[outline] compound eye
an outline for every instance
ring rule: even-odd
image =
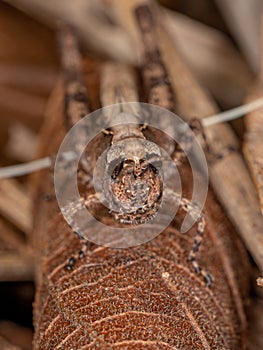
[[[116,167],[117,162],[124,158],[123,149],[123,148],[117,145],[115,145],[110,148],[107,153],[106,160],[107,164],[110,165],[113,163],[114,163]]]
[[[125,160],[125,152],[124,154],[123,148],[118,145],[115,145],[110,148],[106,154],[106,173],[105,171],[106,178],[110,178],[114,180],[115,180],[119,173],[123,168]]]
[[[114,168],[113,169],[111,176],[112,180],[116,180],[118,176],[118,175],[121,171],[123,168],[123,162],[121,162]]]
[[[134,161],[133,159],[125,159],[123,163],[124,163],[124,166],[133,166],[135,162]]]

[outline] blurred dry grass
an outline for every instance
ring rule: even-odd
[[[56,44],[56,33],[30,16],[2,2],[0,6],[0,155],[0,165],[14,164],[32,159],[36,149],[36,144],[49,96],[55,84],[58,73],[58,58]],[[31,303],[33,299],[33,272],[30,256],[29,234],[32,217],[30,209],[31,199],[28,177],[23,177],[12,181],[0,182],[0,278],[1,282],[0,287],[0,335],[11,342],[16,338],[16,345],[25,350],[29,350],[31,346],[32,331],[30,324]],[[199,70],[196,60],[189,59],[193,55],[189,45],[185,50],[189,51],[188,63],[201,81],[211,91],[221,104],[225,107],[241,103],[252,76],[251,69],[239,52],[234,48],[230,42],[222,40],[221,45],[231,47],[228,51],[230,61],[239,62],[239,70],[231,78],[233,94],[229,93],[225,94],[222,73],[216,69],[216,65],[211,68],[209,79],[202,66]],[[253,286],[251,304],[248,308],[249,312],[250,350],[257,350],[263,347],[263,295],[259,287]],[[222,29],[231,37],[223,20],[215,10],[206,23]],[[210,8],[209,1],[202,1],[204,9]],[[237,129],[242,137],[242,123],[238,122]],[[7,343],[2,343],[0,338],[0,347],[11,349]],[[212,31],[206,30],[207,37],[213,36]],[[239,73],[244,73],[243,80],[238,80]],[[235,89],[243,92],[237,95]],[[162,1],[171,5],[171,1]],[[176,9],[180,9],[180,1]],[[191,14],[191,8],[186,11]],[[184,24],[178,24],[182,28]],[[228,71],[232,69],[230,64]],[[19,209],[16,213],[15,207]]]

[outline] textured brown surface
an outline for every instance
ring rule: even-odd
[[[10,343],[5,339],[1,336],[0,337],[0,346],[1,350],[21,350],[21,348],[14,345]]]
[[[29,132],[35,131],[39,128],[43,115],[42,109],[46,104],[45,100],[55,82],[55,57],[58,63],[58,51],[54,41],[55,34],[48,29],[48,38],[46,28],[32,19],[29,9],[26,15],[1,2],[0,6],[2,35],[1,46],[1,65],[0,69],[1,93],[1,117],[0,123],[1,165],[10,165],[22,161],[29,161],[35,151],[35,143],[28,144],[20,141],[21,135],[17,127],[13,135],[14,122],[23,123]],[[242,67],[236,62],[224,51],[225,43],[211,34],[211,46],[203,47],[197,38],[202,38],[206,43],[206,33],[208,37],[212,28],[203,28],[207,30],[203,33],[198,29],[199,23],[195,23],[196,28],[190,26],[189,17],[174,23],[175,27],[171,34],[175,44],[182,53],[186,54],[185,59],[199,81],[209,90],[210,84],[219,90],[214,96],[224,96],[223,103],[221,107],[236,106],[241,103],[241,94],[247,89],[246,76],[247,66]],[[18,322],[30,327],[32,298],[34,293],[32,283],[22,283],[18,281],[6,284],[1,283],[0,291],[2,304],[0,308],[2,317],[13,320],[14,314]],[[17,229],[17,224],[11,217],[7,219],[3,217],[0,221],[0,256],[5,259],[2,252],[11,253],[21,252],[25,254],[25,235]],[[262,324],[263,309],[262,298],[256,296],[263,288],[258,286],[258,292],[253,291],[251,295],[252,302],[249,306],[251,315],[248,321],[249,331],[249,350],[263,349]],[[192,84],[184,76],[178,67],[179,73],[175,74],[175,78],[178,89],[187,97],[190,110],[186,115],[192,116],[206,114],[205,107],[197,112],[198,103],[192,103],[192,109],[189,102],[193,97],[190,91]],[[79,25],[86,28],[87,22],[95,17],[96,11],[85,11],[78,5],[83,3],[84,8],[91,3],[97,6],[97,2],[85,2],[81,0],[71,3],[61,2],[62,9],[66,11],[69,6],[73,6],[78,12],[83,13],[84,21]],[[3,330],[1,321],[0,334],[11,343],[15,343],[24,349],[16,328],[11,327],[8,335]],[[29,196],[28,178],[16,179],[23,184],[23,188]],[[89,93],[98,93],[98,89],[90,89],[92,84],[96,86],[96,81],[89,75]],[[25,209],[17,203],[17,199],[12,197],[9,203],[11,208]],[[113,44],[112,35],[108,32],[106,38],[110,44],[111,52],[117,53]],[[9,264],[4,264],[1,259],[1,266],[11,279]],[[189,50],[191,62],[187,60],[188,56],[181,46],[182,42]],[[50,133],[49,137],[45,137],[47,145],[53,140],[54,134]],[[92,27],[102,36],[105,31],[100,32],[101,26]],[[58,2],[41,2],[47,5],[58,6]],[[16,151],[8,152],[11,144],[16,146]],[[31,349],[31,340],[29,336],[26,349]],[[252,278],[256,281],[260,273],[256,271]],[[11,137],[7,143],[7,126]],[[125,21],[124,25],[127,30],[127,17],[122,15]],[[90,39],[93,35],[85,35],[84,41]],[[102,50],[104,45],[97,39],[98,45]],[[46,177],[40,177],[40,182],[46,182]],[[20,278],[15,269],[14,279]],[[43,221],[46,222],[46,215],[43,209]],[[31,258],[28,266],[34,267]],[[173,60],[172,65],[177,66],[177,60]],[[191,5],[200,8],[200,4]],[[201,98],[197,97],[196,100],[201,102]],[[135,54],[135,44],[132,49]],[[208,60],[212,67],[206,64]],[[41,215],[41,211],[38,217],[39,222]],[[205,75],[203,80],[201,72]],[[233,180],[237,177],[234,173]],[[40,256],[41,252],[35,251]],[[22,305],[22,310],[17,304]],[[182,2],[179,6],[185,6]],[[169,25],[165,18],[165,24]],[[214,15],[210,13],[209,18]],[[34,0],[32,4],[38,1]]]
[[[88,253],[84,259],[78,261],[72,272],[65,271],[68,258],[79,250],[80,244],[60,214],[54,198],[48,201],[43,201],[43,194],[53,194],[51,177],[47,170],[35,177],[36,206],[35,225],[35,243],[37,254],[36,258],[37,270],[37,293],[34,308],[34,322],[35,326],[34,349],[204,349],[242,349],[243,331],[246,327],[242,301],[247,295],[247,284],[246,272],[248,268],[246,255],[230,224],[210,192],[207,200],[206,215],[208,225],[199,260],[215,276],[211,289],[207,288],[202,278],[195,274],[187,259],[195,232],[185,235],[181,234],[172,226],[152,241],[139,247],[121,250],[99,247],[91,244]],[[55,151],[63,134],[61,124],[63,107],[62,102],[62,91],[59,83],[50,100],[45,126],[43,130],[40,154],[47,154]],[[87,77],[96,89],[96,74],[88,72]],[[92,105],[97,105],[96,93],[91,96]],[[189,170],[184,168],[184,177],[189,179]]]
[[[261,212],[263,215],[263,158],[262,154],[263,142],[262,110],[263,109],[259,109],[259,110],[252,112],[245,117],[246,130],[245,139],[243,150],[246,160],[256,187],[260,203]],[[251,102],[258,98],[262,98],[263,94],[263,85],[261,81],[257,81],[259,82],[255,83],[246,100],[247,102]]]

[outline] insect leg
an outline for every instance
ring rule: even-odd
[[[160,53],[157,43],[156,35],[157,31],[155,17],[151,7],[147,5],[138,6],[135,10],[135,16],[140,34],[142,39],[144,55],[141,70],[144,85],[146,92],[148,102],[155,105],[166,108],[173,112],[175,99],[173,90],[169,78],[168,73]]]
[[[90,112],[87,90],[82,70],[82,65],[81,56],[79,50],[77,37],[73,28],[69,26],[64,26],[60,33],[59,39],[61,55],[62,74],[64,90],[65,118],[66,126],[68,130],[82,118]]]
[[[91,194],[86,199],[82,197],[79,201],[72,202],[65,207],[61,211],[66,217],[69,224],[75,233],[78,237],[80,241],[80,250],[75,254],[70,257],[67,264],[65,268],[70,271],[74,268],[74,265],[78,259],[84,258],[89,247],[90,243],[82,234],[77,224],[74,219],[74,215],[78,212],[77,211],[85,209],[85,208],[90,209],[95,205],[100,203],[99,199],[97,194]]]
[[[187,213],[189,213],[192,217],[196,219],[197,227],[196,234],[194,240],[194,244],[189,254],[189,259],[196,273],[197,273],[203,276],[205,280],[208,287],[210,287],[212,282],[212,277],[209,273],[199,266],[196,256],[199,251],[203,238],[205,231],[206,223],[205,218],[203,214],[199,215],[197,219],[196,218],[199,212],[197,205],[192,202],[186,198],[181,198],[181,196],[174,192],[170,190],[171,197],[176,203],[179,207],[181,209]]]

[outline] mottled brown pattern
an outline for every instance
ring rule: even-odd
[[[52,180],[43,181],[46,172],[42,171],[40,177],[40,185],[37,192],[38,204],[36,209],[35,224],[36,263],[39,267],[37,292],[34,310],[34,322],[35,326],[34,349],[199,349],[244,349],[243,334],[246,327],[242,300],[247,296],[247,282],[246,273],[248,266],[246,255],[232,227],[210,191],[206,206],[207,229],[205,233],[206,237],[200,250],[201,263],[208,267],[214,277],[214,282],[211,288],[207,288],[203,279],[196,274],[187,258],[195,235],[194,228],[188,235],[182,235],[172,226],[152,241],[142,246],[126,249],[113,249],[91,245],[85,258],[78,260],[71,272],[65,270],[65,266],[70,256],[80,249],[80,243],[60,214],[54,198],[48,202],[41,200],[38,193],[52,193]],[[62,91],[59,85],[50,101],[50,109],[42,139],[50,141],[44,152],[55,152],[62,136],[53,137],[62,121]],[[186,167],[181,171],[187,185],[190,178],[190,170]]]
[[[188,259],[196,234],[195,226],[185,236],[177,230],[178,224],[183,218],[180,212],[170,227],[153,240],[143,245],[127,249],[112,249],[89,244],[86,255],[81,259],[77,259],[71,272],[65,269],[69,258],[81,249],[81,243],[68,226],[59,211],[53,195],[47,204],[40,200],[40,193],[53,193],[51,178],[44,184],[39,178],[36,187],[37,202],[35,228],[35,245],[41,255],[35,259],[39,265],[38,276],[38,285],[34,313],[35,332],[34,349],[208,349],[245,349],[245,339],[246,319],[244,314],[243,303],[247,296],[248,282],[245,272],[248,271],[248,261],[244,250],[211,191],[209,191],[204,213],[207,224],[205,230],[205,238],[198,254],[200,265],[208,267],[215,281],[209,289],[202,277],[194,272],[192,263]],[[62,91],[59,85],[51,100],[46,130],[43,134],[43,143],[55,134],[63,122]],[[150,47],[149,62],[157,58],[163,81],[156,86],[171,89],[166,83],[166,71],[156,47],[153,43],[151,34],[144,37],[145,48]],[[189,198],[191,193],[191,170],[185,164],[181,170],[184,188],[184,195]],[[164,91],[163,99],[155,102],[172,110],[174,101],[169,91]],[[45,151],[53,153],[58,148],[63,132],[52,139]],[[149,23],[138,20],[143,33],[149,29]],[[162,103],[166,100],[172,101],[172,105]],[[150,85],[149,91],[153,91],[155,85]],[[90,162],[92,167],[95,158],[91,157]],[[143,70],[144,77],[147,86],[147,76]]]
[[[138,23],[144,47],[144,60],[141,69],[147,96],[147,102],[166,108],[172,111],[174,110],[174,96],[167,72],[165,65],[164,65],[157,45],[156,28],[153,14],[148,5],[137,6],[134,12],[135,17]]]
[[[82,118],[90,112],[89,103],[87,96],[87,90],[84,80],[83,82],[82,72],[83,68],[82,67],[78,44],[76,41],[76,37],[74,34],[74,29],[68,26],[64,26],[61,31],[59,38],[60,47],[61,51],[62,63],[62,70],[64,82],[65,100],[65,110],[66,122],[67,128],[70,128]]]
[[[114,197],[119,205],[123,205],[123,207],[129,208],[129,212],[118,213],[114,213],[115,219],[123,223],[129,223],[133,224],[146,222],[153,217],[160,206],[163,188],[162,179],[156,168],[145,161],[135,164],[132,161],[123,163],[121,169],[117,171],[112,180],[111,186]]]
[[[263,215],[263,158],[262,154],[263,140],[262,113],[262,109],[249,113],[245,118],[246,132],[245,136],[245,140],[243,150],[250,172],[255,184],[258,194],[260,205],[261,212]],[[249,93],[249,97],[248,95],[245,102],[251,102],[257,98],[262,98],[263,94],[263,86],[262,81],[257,81],[259,82],[254,83],[253,89]]]

